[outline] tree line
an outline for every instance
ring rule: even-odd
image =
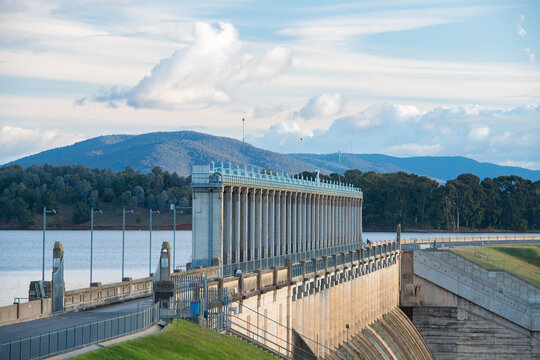
[[[34,223],[44,207],[51,209],[63,204],[71,214],[71,221],[77,225],[90,221],[90,209],[106,205],[119,208],[143,208],[159,210],[166,210],[171,203],[180,206],[189,206],[191,199],[190,179],[173,174],[156,167],[147,174],[141,174],[128,166],[124,171],[116,172],[110,170],[92,169],[81,166],[55,166],[47,165],[41,166],[34,165],[24,169],[19,165],[5,166],[0,169],[0,223],[7,225],[14,222],[22,228],[27,228]]]
[[[357,170],[350,170],[342,174],[320,175],[325,180],[352,184],[362,189],[364,194],[363,222],[365,230],[393,230],[399,222],[404,230],[500,230],[523,231],[540,229],[540,181],[535,182],[516,176],[504,176],[480,180],[476,175],[464,174],[443,184],[427,177],[402,172],[382,174]],[[90,221],[90,207],[99,208],[105,205],[114,208],[138,208],[166,210],[170,203],[187,208],[191,203],[190,177],[183,177],[156,167],[147,174],[138,173],[128,166],[124,171],[116,172],[110,170],[92,169],[81,166],[31,166],[25,169],[18,165],[0,167],[0,226],[14,228],[29,228],[39,220],[43,206],[50,209],[61,205],[68,210],[71,223],[80,224]],[[314,179],[316,173],[305,172],[296,175]]]
[[[364,197],[363,206],[363,219],[364,229],[373,230],[394,230],[397,224],[402,224],[402,229],[417,230],[497,230],[524,231],[540,229],[540,181],[533,182],[518,176],[503,176],[481,180],[473,174],[462,174],[455,179],[442,184],[430,178],[402,172],[380,174],[371,171],[349,170],[343,175],[333,173],[329,176],[321,175],[323,179],[351,184],[362,189]],[[314,178],[315,173],[304,172],[301,176]]]

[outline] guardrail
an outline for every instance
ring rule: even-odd
[[[81,348],[86,346],[107,340],[137,332],[147,328],[159,320],[159,303],[156,303],[143,310],[130,314],[77,326],[70,327],[59,330],[49,332],[45,334],[24,338],[0,345],[0,359],[5,360],[16,360],[37,359],[47,357]]]
[[[426,238],[421,238],[401,239],[401,245],[419,244],[430,243],[437,242],[435,243],[469,242],[478,242],[501,241],[531,241],[540,240],[540,236],[536,235],[520,235],[518,236],[478,236],[456,237],[448,237]]]

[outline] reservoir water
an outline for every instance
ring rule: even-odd
[[[41,279],[42,259],[42,231],[10,231],[0,230],[0,306],[11,304],[15,297],[26,298],[30,281]],[[65,286],[67,290],[89,287],[90,277],[90,231],[48,230],[46,234],[45,257],[45,280],[51,280],[52,264],[52,250],[55,241],[61,241],[64,249]],[[105,284],[121,281],[122,241],[122,231],[110,231],[94,231],[93,264],[93,280]],[[134,279],[149,276],[149,231],[125,231],[125,275]],[[176,231],[176,266],[184,265],[191,260],[191,231]],[[173,231],[152,231],[152,271],[155,271],[162,242],[168,240],[173,247]],[[466,234],[430,233],[403,233],[401,238],[418,238],[474,236],[514,236],[519,234],[489,233]],[[394,239],[397,234],[388,232],[364,232],[364,239],[373,241]]]

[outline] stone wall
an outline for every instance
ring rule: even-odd
[[[66,291],[64,295],[64,311],[72,311],[83,310],[100,306],[141,298],[151,296],[152,294],[152,278],[148,277],[135,280],[122,281],[122,282],[106,285]]]

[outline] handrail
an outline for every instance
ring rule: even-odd
[[[540,237],[537,235],[521,235],[517,236],[488,236],[450,237],[428,238],[419,238],[401,239],[401,244],[404,245],[428,243],[432,243],[433,241],[449,243],[450,242],[459,242],[492,241],[521,241],[536,240],[540,240]]]

